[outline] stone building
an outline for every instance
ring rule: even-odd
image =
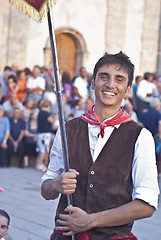
[[[83,0],[58,0],[53,9],[54,20],[56,40],[59,62],[60,72],[68,71],[72,77],[78,73],[80,66],[84,65],[90,73],[92,71],[95,63],[105,52],[114,53],[121,50],[127,54],[135,64],[136,74],[140,74],[146,71],[156,72],[161,75],[161,32],[160,28],[161,0]],[[10,65],[16,62],[19,68],[28,67],[32,68],[35,64],[48,66],[52,63],[51,55],[47,19],[45,18],[41,23],[35,23],[9,3],[8,0],[0,0],[1,5],[0,12],[0,60],[1,58],[0,70],[1,74],[5,65]]]

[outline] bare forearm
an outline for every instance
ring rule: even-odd
[[[74,88],[74,94],[77,95],[81,100],[82,97],[79,93],[78,89],[75,87]]]
[[[80,232],[84,232],[97,227],[103,227],[118,226],[126,224],[138,219],[149,217],[153,214],[154,210],[154,208],[150,206],[146,203],[140,200],[135,200],[127,204],[108,210],[101,212],[89,214],[81,209],[80,208],[71,206],[71,205],[66,208],[66,212],[70,212],[72,214],[61,214],[59,215],[59,219],[57,220],[58,226],[55,228],[60,231],[65,231],[64,235],[66,236],[70,236],[76,233]]]
[[[154,211],[154,207],[149,206],[148,204],[140,200],[136,200],[138,199],[135,200],[122,206],[112,209],[101,212],[95,213],[90,215],[91,220],[89,226],[90,224],[89,229],[96,227],[100,227],[117,226],[126,224],[138,219],[145,218],[152,216],[152,215]]]
[[[6,131],[6,133],[4,137],[3,141],[7,142],[8,139],[10,134],[10,131]]]
[[[17,143],[19,143],[23,138],[25,134],[25,131],[23,130],[21,130],[21,132],[17,140]]]
[[[42,184],[41,189],[41,195],[47,200],[52,200],[56,199],[59,195],[59,193],[56,189],[56,184],[57,186],[56,181],[58,180],[54,179],[47,179],[49,180],[45,180]]]
[[[11,135],[9,135],[9,139],[13,144],[15,140],[13,139]]]

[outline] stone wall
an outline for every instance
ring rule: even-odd
[[[112,1],[108,0],[109,1],[106,1],[107,6],[106,4],[107,9],[106,14],[106,31],[105,42],[106,50],[113,53],[117,52],[121,50],[124,50],[125,39],[126,29],[127,9],[128,4],[128,0],[121,0],[123,1],[116,0]]]
[[[54,8],[54,14],[55,30],[59,32],[62,29],[70,29],[74,36],[78,35],[82,36],[82,40],[86,46],[86,54],[83,55],[83,62],[89,71],[92,71],[95,63],[104,53],[106,51],[113,53],[121,50],[128,54],[135,65],[136,73],[142,73],[146,71],[156,71],[159,40],[160,0],[91,0],[76,0],[58,0]],[[41,24],[33,23],[28,17],[18,11],[15,7],[10,5],[8,1],[0,0],[1,5],[4,9],[0,8],[0,59],[1,57],[0,72],[1,72],[4,66],[16,62],[20,68],[26,66],[31,67],[35,64],[44,65],[44,54],[43,49],[45,48],[49,35],[47,22],[45,18]]]
[[[155,72],[157,71],[156,66],[157,68],[157,59],[159,44],[159,38],[160,10],[160,0],[147,0],[149,1],[145,1],[144,7],[143,12],[144,10],[144,20],[142,30],[143,28],[142,35],[142,44],[140,60],[140,67],[141,71],[145,72],[146,71],[151,71]]]
[[[11,65],[15,63],[21,68],[25,66],[26,60],[27,51],[28,37],[28,20],[27,16],[26,16],[13,6],[6,1],[0,0],[0,5],[4,7],[2,8],[1,6],[0,11],[0,25],[1,29],[0,38],[1,39],[0,44],[0,54],[1,62],[0,67],[0,71],[1,73],[5,65]]]

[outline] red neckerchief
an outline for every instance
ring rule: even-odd
[[[123,108],[111,119],[106,121],[107,122],[101,122],[101,121],[97,115],[94,111],[93,109],[95,105],[94,105],[86,111],[84,115],[83,113],[80,117],[82,120],[90,124],[95,125],[100,125],[101,131],[100,131],[102,139],[104,136],[104,128],[107,126],[112,126],[128,122],[133,120],[130,116],[130,115],[125,112]]]

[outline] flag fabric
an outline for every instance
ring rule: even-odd
[[[9,0],[9,2],[15,5],[18,9],[22,11],[26,14],[32,19],[38,22],[41,22],[42,18],[46,15],[44,14],[50,9],[48,8],[53,6],[52,5],[56,3],[57,0]]]

